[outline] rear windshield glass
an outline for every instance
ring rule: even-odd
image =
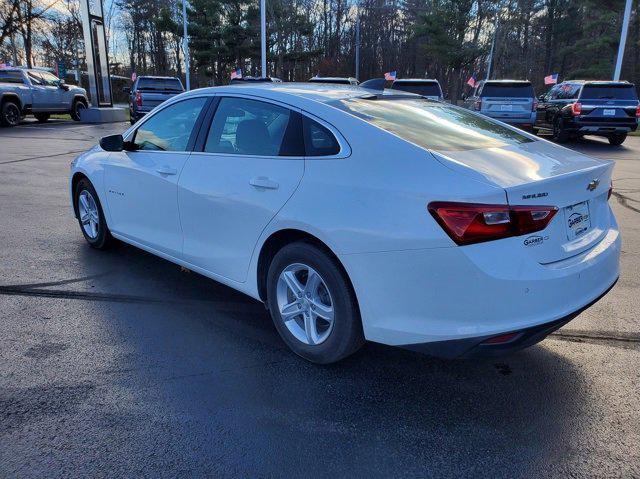
[[[370,123],[421,147],[441,151],[465,150],[495,147],[531,142],[530,138],[499,124],[495,123],[484,117],[467,110],[424,99],[362,99],[345,99],[334,102],[333,105]]]
[[[434,82],[397,82],[392,85],[392,89],[404,91],[424,96],[441,96],[441,91],[438,83]]]
[[[631,100],[637,100],[638,98],[634,86],[630,85],[612,86],[605,85],[601,86],[591,85],[585,85],[580,96],[583,99],[596,99]]]
[[[0,82],[5,83],[17,83],[21,84],[24,83],[22,74],[18,71],[4,71],[0,70]]]
[[[533,86],[527,82],[525,83],[486,83],[482,89],[480,97],[496,97],[519,98],[534,98]]]
[[[172,91],[184,91],[181,82],[177,79],[169,78],[165,79],[147,78],[141,78],[138,80],[137,89],[140,90],[149,90]]]

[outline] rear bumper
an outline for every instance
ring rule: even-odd
[[[358,298],[365,337],[371,341],[418,350],[428,350],[427,343],[439,350],[438,344],[455,345],[452,341],[461,341],[450,356],[464,354],[487,338],[515,331],[526,332],[517,338],[510,346],[521,348],[536,342],[569,320],[608,291],[618,278],[621,241],[617,226],[613,218],[610,228],[596,245],[572,257],[550,264],[539,264],[526,254],[510,254],[504,244],[490,252],[481,244],[472,246],[345,255],[339,256],[352,280]],[[508,352],[505,344],[501,352]]]
[[[626,133],[636,131],[638,124],[637,120],[621,118],[623,119],[614,118],[602,121],[581,119],[577,119],[569,120],[564,122],[563,127],[568,130],[584,134],[604,135]]]
[[[501,334],[512,333],[516,335],[511,339],[502,343],[487,343],[486,341],[497,335],[490,335],[456,340],[440,341],[426,343],[405,345],[401,347],[433,356],[450,359],[457,358],[472,358],[501,356],[510,354],[531,346],[543,340],[550,334],[565,325],[584,311],[596,303],[614,287],[617,282],[617,277],[614,282],[604,293],[588,304],[562,318],[552,321],[520,330],[505,332]]]
[[[494,119],[511,125],[515,125],[519,126],[526,125],[533,126],[535,122],[536,116],[534,112],[527,116],[523,117],[506,117],[494,114],[490,114],[483,112],[482,113],[489,117]]]

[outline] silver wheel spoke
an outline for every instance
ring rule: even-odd
[[[316,327],[316,323],[315,319],[312,314],[309,313],[304,315],[304,327],[308,343],[309,344],[314,345],[319,342],[318,333]]]
[[[294,272],[290,271],[283,272],[283,275],[288,287],[295,294],[293,295],[299,296],[303,292],[304,288],[301,284],[296,277]]]
[[[98,234],[100,221],[98,208],[95,200],[89,191],[83,189],[78,198],[78,213],[80,217],[80,222],[86,235],[93,239],[97,238]]]
[[[286,322],[292,320],[296,316],[301,314],[301,308],[300,304],[296,301],[288,304],[281,308],[281,313],[282,319]]]
[[[325,305],[317,299],[315,298],[311,301],[313,311],[316,315],[329,322],[332,322],[334,318],[334,314],[332,306]]]
[[[319,286],[322,282],[322,280],[318,274],[314,270],[310,269],[308,271],[308,276],[306,284],[304,289],[307,294],[314,296]]]

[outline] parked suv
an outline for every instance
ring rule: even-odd
[[[0,72],[0,124],[4,126],[16,126],[28,114],[33,114],[38,121],[46,122],[52,113],[69,113],[74,120],[80,120],[80,110],[87,107],[87,99],[86,90],[76,86],[66,85],[63,80],[46,71],[33,69],[11,68],[2,68]]]
[[[179,78],[175,77],[149,76],[141,76],[136,79],[131,88],[125,88],[124,91],[129,94],[130,123],[133,124],[157,106],[170,98],[184,92],[184,88]]]
[[[585,135],[594,135],[606,137],[612,145],[621,145],[625,140],[628,133],[636,130],[640,116],[640,107],[635,86],[627,82],[573,80],[560,83],[539,98],[535,129],[552,131],[555,140],[561,142]]]
[[[391,89],[399,90],[417,94],[429,99],[442,101],[444,98],[441,87],[437,79],[398,79],[393,81]]]
[[[510,124],[522,127],[532,127],[535,121],[536,100],[533,87],[529,81],[515,80],[484,80],[479,82],[471,95],[465,98],[464,106],[469,109],[477,111],[485,115]]]

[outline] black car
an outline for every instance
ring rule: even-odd
[[[124,91],[129,94],[130,121],[132,125],[158,105],[185,91],[179,78],[173,77],[146,76],[138,76],[131,88],[125,88]]]
[[[637,130],[640,114],[640,106],[635,86],[629,82],[571,80],[555,85],[549,92],[540,96],[536,112],[535,130],[550,130],[555,140],[560,142],[586,135],[594,135],[606,137],[612,145],[621,145],[625,140],[628,133]]]

